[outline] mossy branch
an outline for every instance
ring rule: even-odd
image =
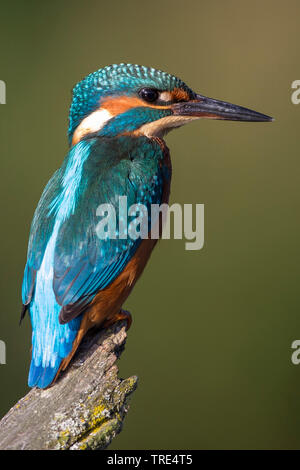
[[[119,322],[107,330],[89,332],[69,368],[53,386],[45,390],[33,389],[14,406],[3,418],[0,422],[0,449],[65,450],[93,450],[106,448],[114,437],[121,431],[124,418],[128,410],[128,397],[137,388],[137,377],[133,376],[124,380],[118,378],[118,368],[115,363],[124,348],[127,336],[124,322]]]

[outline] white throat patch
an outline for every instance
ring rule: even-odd
[[[194,120],[199,119],[199,117],[185,116],[176,116],[167,116],[160,119],[143,125],[138,129],[137,128],[136,133],[140,135],[144,135],[148,137],[162,137],[168,132],[174,128],[180,127],[189,122]]]
[[[87,134],[97,132],[104,127],[104,126],[113,116],[108,110],[104,109],[100,109],[95,111],[85,118],[79,125],[76,129],[73,136],[72,143],[74,145],[81,140],[82,137]]]

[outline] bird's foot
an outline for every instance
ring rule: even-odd
[[[107,328],[107,327],[111,326],[117,322],[122,320],[126,320],[127,324],[126,329],[128,331],[132,323],[132,317],[130,313],[130,312],[127,311],[122,309],[120,311],[111,318],[107,319],[102,325],[103,328]]]

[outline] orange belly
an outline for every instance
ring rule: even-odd
[[[82,322],[82,327],[85,322],[91,326],[102,324],[105,321],[112,319],[120,310],[123,304],[129,295],[139,277],[142,273],[145,267],[157,240],[145,239],[141,243],[135,254],[118,277],[106,288],[97,294],[88,309]]]

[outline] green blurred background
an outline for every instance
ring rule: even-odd
[[[291,82],[299,78],[300,1],[177,1],[50,1],[2,1],[0,18],[1,78],[7,85],[7,105],[0,105],[1,199],[1,301],[0,338],[7,343],[7,364],[0,366],[0,416],[25,393],[30,356],[30,327],[28,318],[19,329],[20,293],[30,223],[42,189],[67,152],[66,130],[71,87],[85,75],[109,63],[130,62],[153,66],[177,75],[200,93],[253,108],[276,118],[273,124],[205,121],[196,122],[170,134],[167,139],[173,162],[172,203],[205,203],[205,246],[200,252],[185,251],[184,241],[162,241],[155,251],[143,276],[126,304],[133,314],[134,320],[120,365],[120,376],[138,375],[140,379],[123,431],[113,442],[111,449],[133,449],[300,448],[300,368],[291,363],[291,342],[300,337],[299,292],[299,173],[299,130],[300,106],[291,104]]]

